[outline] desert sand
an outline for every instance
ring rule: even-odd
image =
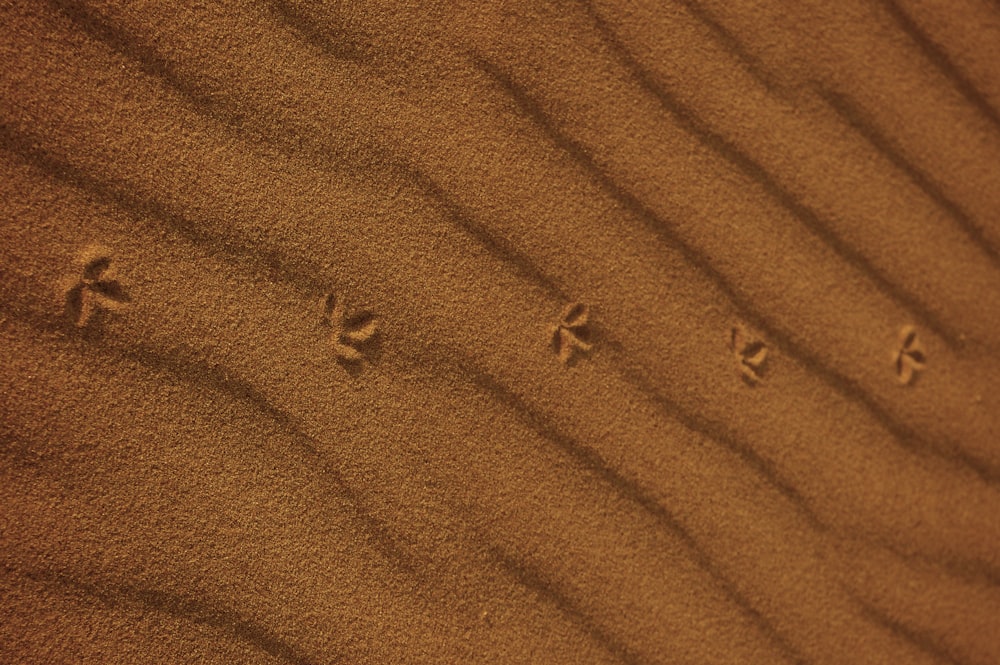
[[[643,0],[408,2],[6,0],[0,9],[0,663],[1000,663],[1000,6],[988,0],[846,0],[842,2]]]

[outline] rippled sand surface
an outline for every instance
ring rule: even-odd
[[[0,11],[0,663],[959,663],[1000,663],[1000,6],[987,0],[848,0],[840,3],[702,0],[407,2],[6,0]]]

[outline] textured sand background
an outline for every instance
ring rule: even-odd
[[[987,0],[420,2],[2,0],[0,21],[0,662],[11,663],[986,663],[1000,663],[1000,6]],[[587,305],[588,321],[554,333],[569,361],[561,362],[552,329],[572,302]]]

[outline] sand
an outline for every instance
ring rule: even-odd
[[[405,2],[8,0],[2,6],[0,49],[0,663],[998,663],[1000,655],[1000,7],[986,0],[848,0],[844,3],[715,0],[536,2]]]

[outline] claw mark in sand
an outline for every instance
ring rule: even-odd
[[[563,310],[560,321],[557,325],[550,327],[551,342],[553,350],[563,364],[567,364],[575,352],[589,352],[592,347],[590,340],[590,331],[588,326],[589,316],[589,306],[579,303],[571,303]]]
[[[125,308],[129,300],[116,276],[115,270],[112,266],[111,251],[104,247],[93,244],[82,251],[78,259],[80,273],[76,276],[68,278],[63,293],[66,312],[78,327],[84,327],[90,322],[98,310],[119,311]]]
[[[741,373],[745,381],[752,385],[759,383],[763,377],[763,368],[768,352],[766,344],[758,339],[753,339],[742,325],[737,325],[731,328],[730,348],[736,358]]]
[[[917,336],[915,326],[907,325],[901,328],[898,338],[898,348],[893,356],[897,378],[901,385],[908,385],[916,378],[916,374],[924,369],[926,365],[926,356],[922,345]]]
[[[323,301],[324,314],[322,324],[330,328],[329,340],[338,358],[343,361],[350,363],[359,363],[364,357],[361,348],[374,337],[377,331],[377,321],[374,315],[368,312],[364,312],[350,317],[346,317],[346,309],[342,300],[332,293],[325,295]]]

